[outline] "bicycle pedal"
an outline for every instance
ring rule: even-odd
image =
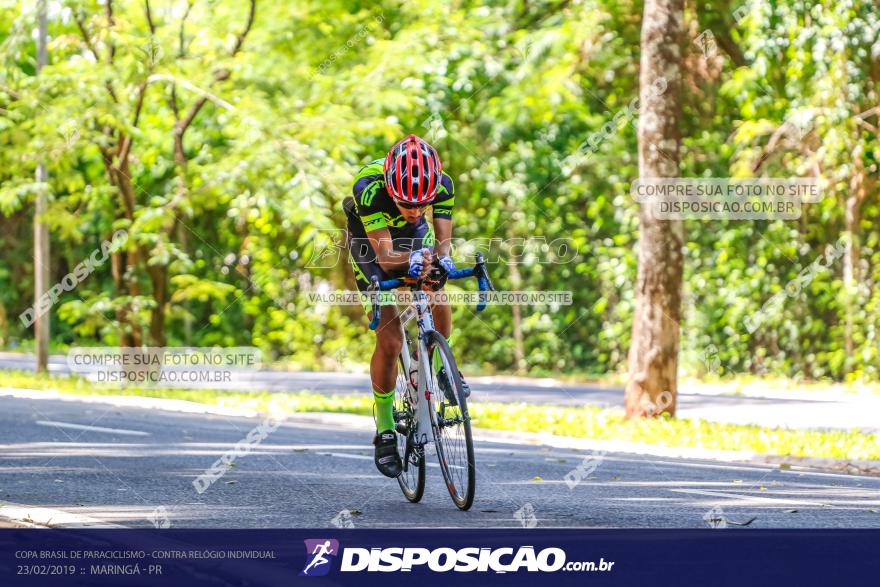
[[[397,422],[395,429],[398,433],[404,436],[408,436],[408,428],[404,422]]]

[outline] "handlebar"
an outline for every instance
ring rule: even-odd
[[[475,266],[473,268],[457,269],[448,274],[448,279],[459,279],[471,277],[477,277],[479,292],[495,291],[494,287],[486,269],[485,262],[482,253],[477,253]],[[420,286],[421,281],[410,278],[398,278],[381,281],[373,275],[368,291],[375,292],[392,290],[407,285],[415,289]],[[369,325],[370,330],[376,330],[380,321],[381,307],[378,300],[374,296],[372,312],[373,317]],[[477,312],[483,311],[487,305],[487,296],[481,293],[479,302],[476,308]]]
[[[386,291],[395,289],[407,285],[417,285],[417,280],[410,278],[396,278],[383,281],[378,281],[378,286],[375,291]],[[475,268],[469,268],[467,269],[458,269],[448,274],[448,279],[459,279],[475,276]]]

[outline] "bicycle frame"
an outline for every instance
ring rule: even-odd
[[[416,291],[414,295],[413,304],[401,315],[400,325],[403,342],[401,357],[406,375],[407,397],[416,415],[416,422],[415,429],[408,432],[415,445],[423,447],[429,443],[429,435],[432,429],[430,411],[432,388],[432,381],[428,379],[431,373],[425,334],[434,330],[434,324],[427,297],[423,291]],[[419,334],[416,344],[417,350],[418,363],[413,370],[405,329],[405,325],[414,317],[418,320]],[[414,311],[415,316],[406,316],[409,311]]]
[[[435,329],[428,296],[422,289],[420,281],[410,278],[386,280],[381,282],[374,276],[369,290],[372,295],[373,317],[369,326],[371,330],[376,330],[380,322],[381,305],[377,296],[378,292],[391,290],[406,285],[410,285],[414,300],[400,316],[400,325],[403,344],[401,351],[401,361],[406,375],[407,397],[416,415],[415,430],[409,430],[407,435],[414,445],[422,448],[428,444],[433,434],[431,407],[433,388],[433,375],[429,359],[426,339]],[[475,267],[450,272],[448,279],[459,279],[469,277],[476,277],[481,295],[477,308],[478,312],[484,310],[488,302],[484,292],[495,290],[488,274],[482,254],[477,253]],[[417,321],[419,332],[417,344],[418,365],[413,368],[405,331],[405,326],[414,316]]]

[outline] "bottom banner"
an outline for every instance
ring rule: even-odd
[[[91,586],[158,585],[164,587],[211,585],[247,586],[330,585],[393,585],[402,579],[418,582],[419,587],[434,585],[514,585],[521,584],[584,585],[773,585],[848,585],[860,581],[876,582],[880,572],[880,530],[583,530],[561,529],[477,530],[372,530],[360,529],[268,530],[102,529],[66,530],[0,529],[0,586],[83,585]]]

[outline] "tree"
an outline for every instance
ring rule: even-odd
[[[45,217],[48,208],[47,179],[47,170],[44,162],[37,166],[36,180],[39,185],[38,192],[36,196],[34,222],[34,307],[39,309],[42,296],[49,290],[50,259],[49,227]],[[36,372],[47,372],[50,332],[50,312],[38,312],[35,324],[36,354]],[[37,73],[47,64],[47,15],[46,0],[41,0],[38,4],[38,42]]]
[[[629,378],[625,393],[626,417],[652,416],[664,412],[674,415],[676,404],[678,357],[680,332],[684,234],[683,223],[678,220],[660,220],[652,216],[649,205],[643,205],[640,214],[640,233],[635,311],[629,357]],[[644,7],[641,42],[641,58],[638,139],[640,179],[674,177],[679,174],[679,152],[681,140],[679,129],[680,108],[679,95],[681,74],[683,25],[683,0],[646,0]]]
[[[188,199],[187,178],[188,156],[184,146],[185,135],[209,99],[221,101],[203,89],[201,94],[188,108],[178,94],[176,77],[152,73],[157,63],[156,26],[148,0],[144,5],[146,23],[149,30],[149,40],[146,46],[147,66],[134,94],[134,103],[125,105],[133,114],[128,133],[124,128],[107,129],[109,145],[101,148],[103,162],[111,182],[118,190],[120,201],[120,215],[130,225],[135,224],[141,212],[143,188],[132,178],[131,159],[140,121],[144,110],[148,87],[152,82],[170,82],[169,104],[174,116],[174,122],[171,129],[175,182],[174,194],[164,202],[163,211],[164,217],[157,223],[153,244],[171,243],[174,235],[179,232],[180,214]],[[126,255],[116,253],[113,260],[114,276],[120,295],[126,286],[130,295],[139,295],[140,288],[133,278],[134,270],[144,264],[151,283],[152,303],[149,331],[150,344],[165,346],[167,339],[165,328],[167,306],[171,298],[168,275],[171,258],[165,247],[139,243],[137,247],[130,247]],[[112,40],[107,43],[107,50],[101,53],[93,41],[93,36],[84,20],[77,18],[76,22],[85,46],[98,64],[104,63],[113,68],[118,49]],[[257,0],[250,0],[246,21],[242,31],[236,35],[228,60],[236,57],[253,25]],[[185,24],[193,6],[190,2],[179,26],[178,65],[188,58],[185,30]],[[109,30],[117,25],[112,0],[105,2],[105,16],[102,22]],[[129,335],[120,337],[127,346],[142,344],[140,330],[134,327]],[[214,83],[224,82],[232,72],[226,67],[218,67],[212,73]],[[107,81],[106,88],[114,104],[120,103],[119,93],[112,81]],[[120,323],[125,325],[127,307],[120,312]]]
[[[334,266],[310,263],[315,251],[333,250],[345,218],[339,206],[357,169],[411,131],[433,142],[456,185],[455,237],[490,244],[491,274],[499,289],[572,291],[572,305],[501,308],[475,316],[471,307],[456,307],[456,345],[470,368],[595,375],[620,372],[627,361],[635,315],[640,207],[627,194],[639,171],[637,122],[655,118],[656,103],[637,107],[643,0],[491,2],[427,0],[404,9],[400,3],[311,0],[260,0],[250,27],[251,1],[64,0],[48,3],[49,64],[37,75],[36,2],[11,0],[0,14],[0,347],[31,349],[34,331],[19,318],[34,305],[33,214],[42,189],[51,195],[43,218],[52,234],[49,285],[57,284],[120,229],[129,239],[72,290],[62,290],[52,308],[52,345],[257,345],[267,357],[283,357],[304,368],[338,368],[337,356],[364,356],[374,343],[359,307],[315,305],[306,294],[316,288],[352,288],[352,276],[342,253]],[[679,159],[678,175],[690,177],[816,177],[823,186],[823,200],[805,205],[800,220],[684,220],[688,250],[682,288],[679,370],[682,375],[770,374],[798,379],[877,380],[880,370],[880,200],[877,196],[880,28],[869,0],[747,2],[743,0],[710,0],[685,13],[679,89],[681,148],[655,142],[661,155]],[[820,256],[831,260],[827,270],[809,270]],[[47,184],[35,181],[39,164],[45,165]],[[461,245],[455,260],[466,264],[468,250]]]

